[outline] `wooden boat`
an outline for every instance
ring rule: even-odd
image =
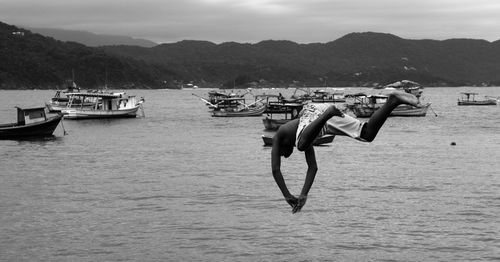
[[[299,112],[303,109],[303,103],[284,103],[280,104],[276,103],[267,104],[269,105],[265,113],[265,118],[262,119],[264,126],[266,130],[276,130],[282,125],[298,117]],[[278,118],[275,116],[281,116]]]
[[[54,116],[48,117],[45,111],[45,107],[31,108],[21,108],[17,107],[17,123],[3,124],[0,125],[0,139],[19,139],[51,136],[61,120],[63,116],[61,113]]]
[[[425,104],[418,104],[418,106],[404,105],[400,105],[393,110],[390,115],[390,116],[409,117],[425,117],[429,108],[430,108],[431,103],[427,103]]]
[[[221,92],[213,90],[209,92],[208,93],[208,98],[204,98],[197,95],[193,93],[192,95],[197,97],[201,100],[211,109],[218,109],[226,107],[234,107],[240,105],[235,101],[237,100],[234,100],[234,104],[229,102],[231,98],[243,98],[249,91],[243,94],[229,93]]]
[[[60,96],[61,91],[56,91],[56,95],[49,102],[45,103],[46,106],[49,112],[61,112],[61,110],[66,109],[68,105],[69,99],[69,97],[65,98],[61,97]],[[89,108],[95,105],[93,101],[86,100],[82,101],[77,99],[77,100],[73,101],[72,105],[71,106],[76,108],[81,107],[85,107]]]
[[[319,146],[334,142],[333,141],[335,136],[336,135],[332,135],[328,134],[319,137],[314,140],[313,145],[315,146]],[[263,143],[264,141],[264,146],[272,146],[272,143],[273,137],[264,135],[262,135]]]
[[[110,118],[133,118],[137,116],[137,112],[140,107],[142,110],[143,97],[138,102],[135,96],[130,96],[123,93],[69,93],[70,100],[66,108],[61,111],[64,115],[65,119],[87,119]],[[77,100],[85,101],[86,100],[93,99],[93,107],[84,107],[83,105],[79,107],[73,107],[72,103]]]
[[[217,103],[217,107],[212,110],[212,117],[247,117],[260,116],[266,111],[267,105],[266,103],[262,103],[262,100],[255,101],[254,103],[247,105],[245,102],[245,98],[241,97],[233,97],[229,98],[226,98]]]
[[[457,104],[460,106],[469,106],[474,105],[478,106],[483,105],[497,105],[497,99],[491,98],[486,98],[482,100],[476,100],[475,97],[479,93],[469,92],[462,92],[461,94],[461,98],[459,98]]]
[[[367,95],[363,93],[357,93],[359,94],[349,95],[354,98],[354,102],[347,104],[347,109],[352,111],[356,117],[361,118],[365,118],[369,117],[384,104],[387,100],[387,95]],[[390,116],[407,117],[425,117],[429,108],[430,108],[431,103],[420,104],[420,100],[418,106],[404,105],[400,105],[391,112]]]
[[[343,92],[338,91],[332,92],[328,92],[324,90],[316,90],[311,98],[312,102],[317,103],[342,103],[346,101],[345,97]]]
[[[418,99],[422,94],[423,90],[422,92],[423,86],[418,83],[413,81],[407,80],[400,80],[402,81],[397,81],[393,83],[391,83],[385,86],[383,86],[383,88],[388,89],[394,89],[403,91],[410,94],[415,95]]]
[[[365,117],[369,117],[386,102],[388,96],[382,95],[368,95],[364,93],[357,93],[355,94],[347,95],[348,100],[346,107],[347,109],[352,111],[356,117],[362,118]]]
[[[45,104],[49,112],[60,112],[61,110],[66,108],[69,101],[69,97],[68,94],[71,93],[76,92],[80,92],[80,89],[73,80],[67,80],[66,83],[66,90],[56,90],[56,92],[49,102],[46,102]],[[90,106],[94,105],[88,101],[74,101],[72,106],[80,106],[83,102],[83,106]]]

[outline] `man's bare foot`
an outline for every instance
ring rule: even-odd
[[[418,104],[418,100],[414,95],[404,92],[396,91],[389,94],[389,98],[390,100],[395,99],[401,104],[406,104],[414,106],[417,106]]]
[[[338,116],[340,117],[344,117],[344,115],[342,111],[338,109],[335,105],[331,105],[326,109],[325,113],[328,114],[329,117]]]

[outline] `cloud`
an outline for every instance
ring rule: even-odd
[[[349,1],[337,0],[248,0],[244,1],[224,0],[144,0],[140,1],[124,0],[43,0],[2,0],[2,8],[0,12],[3,22],[34,27],[47,27],[89,31],[97,33],[126,35],[145,38],[160,42],[172,42],[188,39],[206,40],[216,42],[232,41],[243,42],[256,42],[268,39],[284,39],[303,43],[331,41],[348,33],[370,31],[392,33],[402,37],[415,39],[480,38],[492,41],[498,39],[497,28],[500,23],[500,3],[496,0],[443,0],[439,1],[429,0],[412,1],[394,0],[353,0]]]

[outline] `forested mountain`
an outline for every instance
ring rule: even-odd
[[[120,57],[116,55],[107,54],[104,50],[88,47],[78,43],[57,41],[52,38],[42,36],[20,28],[0,23],[0,89],[60,88],[66,80],[72,78],[72,70],[75,74],[75,82],[79,85],[89,88],[97,88],[102,87],[106,84],[122,88],[156,88],[161,85],[162,79],[176,77],[175,72],[170,72],[161,66],[150,64],[127,57]]]
[[[144,47],[152,47],[157,45],[157,43],[144,39],[134,38],[127,36],[113,35],[97,34],[89,32],[83,31],[68,30],[48,28],[25,28],[32,32],[51,37],[57,40],[66,41],[77,42],[89,46],[94,47],[108,45],[132,45]]]
[[[263,80],[279,83],[284,82],[288,84],[293,81],[308,85],[318,85],[326,80],[328,85],[337,86],[370,86],[378,84],[385,84],[402,79],[409,79],[429,85],[465,85],[500,84],[500,40],[492,43],[483,40],[461,39],[454,39],[442,41],[430,40],[406,40],[392,34],[370,33],[353,33],[328,43],[299,44],[288,41],[263,41],[256,44],[223,43],[218,45],[202,41],[183,41],[171,44],[162,44],[149,49],[124,46],[103,47],[108,52],[133,57],[151,63],[159,63],[170,68],[178,68],[191,72],[194,76],[220,80],[233,78],[237,76],[244,79]]]
[[[204,41],[183,41],[175,43],[158,45],[150,48],[135,46],[106,46],[95,48],[72,42],[63,42],[0,22],[0,88],[60,88],[66,79],[71,78],[71,71],[75,72],[75,83],[87,88],[99,88],[105,84],[117,88],[175,88],[189,82],[205,87],[224,87],[237,88],[271,86],[372,86],[386,84],[403,79],[408,79],[427,85],[500,85],[500,41],[490,42],[482,40],[456,39],[442,41],[432,40],[408,40],[390,34],[374,33],[353,33],[328,43],[299,44],[289,41],[268,40],[253,44],[247,44],[231,42],[216,44]]]

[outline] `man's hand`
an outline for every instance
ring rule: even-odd
[[[298,198],[292,195],[291,195],[287,197],[285,197],[285,199],[289,205],[293,208],[296,206],[297,206],[298,202]]]
[[[307,200],[307,196],[305,195],[300,195],[297,202],[297,205],[292,208],[292,213],[300,212],[302,208],[305,204]]]

